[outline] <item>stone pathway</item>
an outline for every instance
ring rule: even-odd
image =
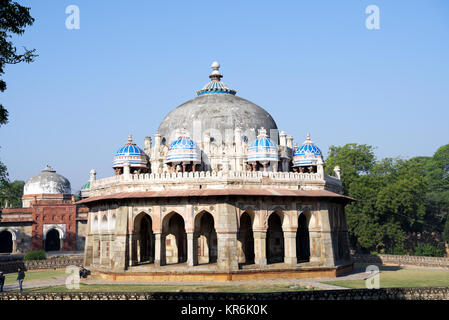
[[[23,284],[23,289],[38,288],[40,287],[57,286],[65,285],[66,277],[67,276],[61,276],[59,277],[54,278],[56,279],[43,280],[39,280],[27,281],[26,278]],[[18,291],[19,289],[19,285],[17,280],[15,283],[11,284],[5,284],[3,290],[6,291]]]
[[[275,284],[290,285],[290,287],[294,288],[294,286],[318,289],[319,290],[332,290],[349,289],[343,287],[322,283],[324,282],[346,280],[362,280],[366,279],[367,275],[364,271],[356,270],[350,274],[336,278],[321,278],[299,279],[274,279],[245,281],[223,282],[204,283],[206,282],[150,282],[138,282],[138,283],[129,281],[127,282],[120,281],[96,280],[82,279],[80,283],[91,284],[122,284],[126,285],[135,284],[162,285],[203,285],[226,286],[234,285],[265,284],[263,285]],[[24,281],[23,287],[25,289],[54,286],[65,286],[66,276],[61,276],[54,279],[46,280]],[[18,282],[11,284],[4,285],[4,291],[18,290]]]

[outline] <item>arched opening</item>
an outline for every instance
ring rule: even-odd
[[[179,214],[175,213],[169,218],[164,234],[165,242],[165,256],[166,264],[182,263],[187,261],[187,239],[184,220]]]
[[[111,218],[109,230],[111,231],[115,231],[116,220],[116,216],[114,213]]]
[[[254,241],[252,223],[251,218],[247,212],[244,212],[240,218],[240,226],[238,234],[239,250],[239,263],[246,264],[254,264]]]
[[[0,253],[12,253],[13,249],[13,244],[12,233],[6,230],[0,232]]]
[[[108,220],[106,216],[107,215],[104,215],[101,221],[100,228],[101,232],[107,232],[108,230]]]
[[[269,216],[268,222],[268,227],[266,239],[266,249],[267,263],[275,263],[284,261],[284,240],[281,220],[278,214],[274,213]]]
[[[208,212],[204,212],[195,218],[200,220],[195,224],[196,228],[196,232],[198,253],[198,264],[215,263],[217,260],[217,234],[214,225],[214,219],[212,215]]]
[[[95,217],[92,224],[92,232],[98,232],[98,218],[96,215]]]
[[[142,213],[136,217],[134,225],[135,230],[134,234],[135,238],[134,242],[135,246],[134,254],[136,255],[135,259],[139,263],[153,263],[155,255],[155,239],[154,234],[152,230],[152,220],[150,216],[144,213]]]
[[[296,235],[296,250],[297,262],[308,262],[310,259],[310,243],[308,226],[307,219],[306,215],[304,213],[300,213],[298,220],[298,227]]]
[[[45,242],[45,251],[58,251],[61,249],[60,246],[60,235],[57,229],[52,229],[47,232]]]

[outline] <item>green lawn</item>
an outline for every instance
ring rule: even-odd
[[[69,290],[64,286],[28,289],[23,291],[28,292],[176,292],[180,290],[187,292],[271,292],[294,291],[301,291],[306,289],[298,286],[282,285],[218,285],[214,286],[208,285],[161,285],[125,284],[118,285],[114,284],[88,284],[80,283],[80,289]]]
[[[133,284],[90,284],[80,283],[80,288],[70,290],[63,286],[41,288],[27,289],[23,291],[28,292],[176,292],[180,290],[187,292],[270,292],[293,291],[301,291],[306,289],[298,286],[280,285],[239,285],[219,285],[215,286],[207,285],[155,285]]]
[[[61,270],[30,271],[26,271],[25,274],[25,282],[27,282],[39,280],[49,280],[66,275],[65,270],[66,269],[59,269]],[[18,283],[17,280],[17,273],[8,273],[10,274],[5,274],[6,279],[5,280],[5,285],[9,284]]]
[[[397,287],[435,287],[440,286],[449,287],[449,270],[435,270],[413,269],[404,269],[400,267],[390,267],[382,266],[380,269],[380,288]],[[343,281],[335,281],[325,282],[325,283],[348,288],[366,288],[365,284],[365,280],[347,280]]]

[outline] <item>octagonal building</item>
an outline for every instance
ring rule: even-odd
[[[213,62],[209,82],[197,92],[197,96],[169,112],[163,120],[153,138],[146,137],[141,150],[129,137],[128,142],[114,158],[113,167],[115,175],[102,179],[96,179],[95,170],[91,171],[86,198],[78,202],[89,208],[84,264],[104,278],[116,279],[167,280],[236,280],[256,278],[336,276],[352,269],[344,207],[353,200],[341,194],[340,169],[335,168],[335,177],[324,174],[324,159],[320,151],[308,134],[305,142],[297,146],[290,135],[278,130],[277,124],[267,111],[253,103],[237,96],[235,91],[221,81],[220,64]],[[133,146],[133,153],[127,152],[126,146]]]

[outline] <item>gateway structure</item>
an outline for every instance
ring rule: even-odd
[[[294,146],[292,137],[283,132],[278,133],[278,127],[269,113],[251,102],[236,96],[236,91],[222,83],[218,62],[213,62],[210,82],[197,92],[197,97],[177,107],[165,117],[153,139],[146,136],[143,149],[139,148],[130,136],[126,144],[117,151],[113,162],[114,176],[97,180],[95,170],[91,170],[89,187],[83,191],[87,198],[77,202],[89,207],[88,226],[85,250],[85,265],[115,279],[128,276],[156,279],[181,279],[186,276],[201,279],[239,279],[249,277],[336,275],[352,267],[349,250],[344,206],[352,200],[342,195],[339,169],[335,168],[335,176],[325,175],[322,153],[308,135],[303,143]]]

